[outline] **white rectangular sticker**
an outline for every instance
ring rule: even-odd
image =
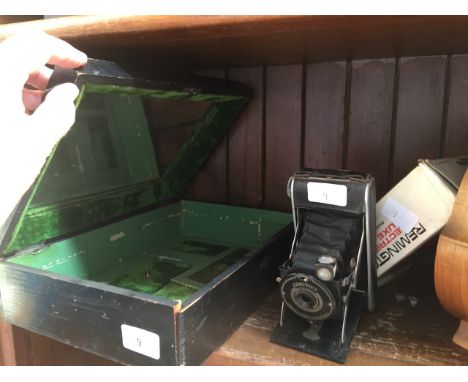
[[[382,207],[381,214],[396,225],[400,227],[405,233],[408,233],[414,228],[418,221],[418,216],[410,210],[391,197],[389,197]]]
[[[308,182],[307,184],[308,200],[312,202],[335,205],[343,207],[347,205],[347,187],[344,185],[326,183]]]
[[[160,357],[160,340],[159,336],[155,333],[142,329],[124,324],[121,325],[123,347],[152,358],[158,360]]]

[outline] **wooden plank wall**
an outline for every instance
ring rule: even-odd
[[[37,366],[46,365],[50,366],[59,365],[95,365],[97,366],[118,365],[111,361],[51,339],[28,331],[24,329],[11,325],[0,319],[0,366]]]
[[[468,55],[376,59],[294,65],[241,68],[225,68],[197,73],[239,80],[251,86],[255,92],[255,97],[197,177],[188,196],[198,200],[288,211],[290,206],[285,190],[288,177],[300,167],[325,168],[344,168],[370,172],[376,179],[378,198],[416,166],[418,158],[435,158],[468,154]]]

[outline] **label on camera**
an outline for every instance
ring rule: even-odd
[[[315,202],[320,203],[340,206],[343,207],[347,205],[347,188],[345,185],[341,185],[328,183],[308,182],[307,185],[308,200],[311,202]]]
[[[400,227],[405,233],[408,233],[414,228],[418,221],[418,216],[410,210],[391,197],[389,197],[382,207],[381,214],[396,225]]]
[[[131,350],[149,357],[158,360],[160,359],[160,340],[159,336],[155,333],[142,329],[124,324],[121,325],[122,338],[123,346],[127,349]]]

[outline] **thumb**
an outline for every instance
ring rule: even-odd
[[[64,83],[53,88],[48,94],[45,100],[29,118],[28,133],[34,141],[39,153],[45,158],[49,155],[55,145],[68,131],[75,121],[75,106],[73,102],[79,93],[77,86],[71,83]]]

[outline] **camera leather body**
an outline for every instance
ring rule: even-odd
[[[283,301],[280,324],[272,337],[272,341],[278,343],[340,362],[344,362],[362,308],[372,311],[375,305],[376,272],[375,215],[375,190],[374,179],[367,174],[349,171],[305,169],[294,174],[288,182],[288,196],[290,197],[294,221],[295,233],[289,258],[279,269],[280,292]]]

